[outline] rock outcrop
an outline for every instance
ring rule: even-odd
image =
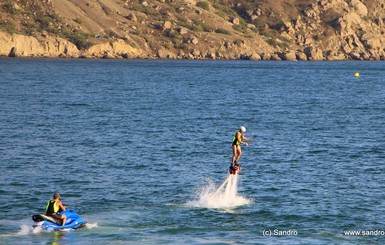
[[[129,59],[142,58],[146,58],[146,54],[141,50],[133,47],[120,38],[114,41],[108,41],[98,44],[93,45],[89,48],[81,51],[72,43],[62,38],[47,36],[38,38],[29,36],[14,34],[8,34],[0,31],[0,56],[15,57],[50,57],[73,58],[83,57],[86,58],[125,58]]]
[[[281,30],[289,39],[294,40],[303,48],[303,52],[307,55],[307,60],[342,60],[346,59],[361,60],[382,60],[385,56],[385,41],[383,19],[380,14],[375,18],[376,22],[372,20],[373,16],[369,17],[369,12],[367,7],[362,0],[336,0],[332,1],[324,0],[318,0],[317,4],[313,4],[311,8],[307,10],[294,21],[294,27],[290,23],[284,22]],[[381,10],[384,14],[384,4],[377,3]],[[334,15],[335,19],[327,19]],[[297,33],[305,33],[303,35]]]
[[[143,58],[145,57],[144,52],[140,49],[135,48],[128,44],[124,41],[120,39],[117,39],[117,40],[94,45],[87,49],[82,52],[82,56],[83,55],[94,57],[115,58],[127,58],[132,59],[139,58]]]
[[[28,36],[15,34],[8,34],[4,32],[0,32],[0,56],[19,57],[79,57],[79,51],[76,46],[72,43],[62,38],[49,36],[43,37],[42,36],[40,40],[35,37]]]

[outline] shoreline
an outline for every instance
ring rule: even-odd
[[[79,49],[76,45],[65,39],[55,36],[45,35],[38,38],[33,36],[28,36],[17,34],[8,34],[0,31],[0,57],[21,58],[59,58],[82,59],[118,59],[173,60],[221,60],[286,61],[357,61],[361,60],[370,61],[381,61],[385,60],[385,56],[380,53],[367,52],[357,53],[338,53],[333,55],[329,52],[318,47],[314,47],[310,46],[303,49],[290,48],[283,50],[260,46],[260,47],[253,46],[259,42],[255,40],[253,42],[230,48],[226,48],[219,43],[215,43],[211,46],[191,47],[187,49],[168,49],[163,47],[159,47],[155,49],[150,49],[144,45],[143,47],[134,45],[122,39],[104,40],[98,43],[94,43],[85,49]]]
[[[113,58],[95,57],[64,57],[56,56],[58,57],[46,56],[19,56],[15,57],[5,56],[0,56],[0,59],[6,60],[8,59],[12,60],[13,59],[20,60],[24,59],[26,60],[30,59],[30,60],[34,59],[49,60],[99,60],[122,61],[229,61],[227,62],[236,61],[243,61],[266,62],[300,62],[304,63],[311,62],[309,63],[316,62],[381,62],[385,61],[385,59],[375,60],[377,59],[361,60],[346,59],[344,60],[326,60],[328,59],[320,60],[265,60],[259,59],[261,60],[244,59],[238,58],[240,59],[211,59],[207,58],[193,59],[178,59],[156,58],[158,57],[153,58],[149,57],[145,58],[127,58],[117,57]]]

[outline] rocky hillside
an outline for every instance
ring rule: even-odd
[[[385,60],[385,0],[282,0],[278,1],[258,0],[73,0],[0,0],[0,56],[21,57],[76,57],[95,58],[197,59],[310,60]]]

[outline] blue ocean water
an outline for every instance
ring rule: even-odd
[[[326,244],[385,243],[385,71],[383,62],[262,62],[240,61],[159,61],[16,59],[0,59],[0,244],[127,244],[278,244]],[[46,202],[55,191],[60,192],[64,205],[75,209],[90,225],[78,231],[37,232],[32,229],[31,215],[44,212]],[[238,177],[236,197],[246,201],[229,205],[221,200],[214,200],[215,204],[202,202],[203,194],[218,187],[226,177],[231,158],[231,140],[241,124],[247,127],[246,135],[256,140],[243,148],[242,169]],[[345,231],[378,231],[370,235],[358,236],[346,235]],[[354,72],[360,72],[360,77],[354,77]]]

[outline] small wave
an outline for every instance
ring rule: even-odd
[[[252,201],[249,199],[238,194],[237,185],[238,179],[238,175],[229,175],[220,187],[216,187],[214,183],[209,183],[209,185],[203,187],[199,192],[197,200],[190,201],[185,204],[188,206],[193,207],[208,208],[223,209],[227,209],[250,204]]]
[[[21,236],[33,234],[38,234],[42,232],[50,232],[54,231],[53,229],[43,230],[41,226],[22,225],[20,225],[20,229],[19,232],[12,234],[7,234],[7,236]],[[87,224],[83,227],[86,229],[92,229],[98,227],[98,224],[96,223],[85,223]],[[73,229],[63,229],[65,230],[60,230],[63,231],[69,231]]]
[[[68,107],[86,107],[91,106],[91,104],[83,103],[65,103],[64,105]]]
[[[86,223],[85,228],[90,229],[98,227],[97,223]]]
[[[42,232],[43,231],[41,227],[39,226],[34,227],[30,225],[20,225],[20,229],[18,233],[14,234],[17,235],[22,236],[32,234],[37,234]]]

